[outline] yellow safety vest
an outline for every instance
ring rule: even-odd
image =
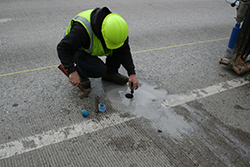
[[[88,33],[90,38],[90,47],[87,49],[83,48],[79,48],[79,50],[83,50],[90,54],[90,55],[95,56],[107,56],[112,55],[112,50],[110,49],[105,48],[105,50],[103,47],[100,39],[96,36],[91,27],[90,19],[91,13],[94,10],[92,9],[80,13],[73,18],[70,23],[65,33],[65,36],[69,33],[72,25],[74,21],[77,22],[81,23],[84,26]]]

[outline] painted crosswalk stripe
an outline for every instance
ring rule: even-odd
[[[207,88],[193,90],[184,94],[174,95],[168,95],[167,97],[162,104],[162,106],[167,107],[167,108],[176,106],[189,102],[203,98],[216,94],[220,93],[227,90],[242,86],[250,83],[250,77],[245,77],[247,78],[241,78],[235,79],[228,81],[222,82],[211,86],[205,87]]]
[[[0,23],[4,23],[12,20],[11,18],[2,18],[4,19],[0,19]]]
[[[0,159],[4,159],[9,157],[27,152],[41,148],[50,145],[57,143],[77,137],[86,134],[103,129],[107,127],[114,126],[121,123],[138,118],[139,118],[139,116],[129,117],[130,118],[124,117],[126,118],[120,117],[118,113],[114,113],[110,115],[108,115],[101,120],[99,122],[92,119],[87,120],[81,123],[65,127],[59,129],[53,130],[48,131],[41,134],[36,135],[23,138],[19,140],[9,142],[4,144],[0,144]]]

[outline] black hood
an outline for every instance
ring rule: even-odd
[[[101,31],[101,29],[102,23],[104,19],[107,15],[111,13],[111,11],[106,7],[102,7],[104,8],[96,8],[92,11],[91,16],[91,24],[93,31],[98,38],[102,40],[100,41],[104,41]]]

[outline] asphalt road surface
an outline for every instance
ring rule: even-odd
[[[249,73],[238,76],[231,68],[219,65],[218,61],[224,56],[231,32],[235,22],[236,9],[231,7],[223,0],[177,0],[173,1],[161,0],[131,0],[121,1],[49,0],[40,1],[22,0],[0,0],[0,55],[1,59],[0,74],[0,118],[0,166],[127,166],[131,167],[164,166],[250,166],[250,77]],[[130,91],[127,85],[121,86],[91,78],[92,91],[88,98],[81,99],[77,96],[82,92],[77,88],[72,86],[64,75],[57,67],[60,63],[56,50],[56,46],[62,38],[70,20],[81,11],[104,6],[109,7],[111,11],[120,14],[127,22],[129,26],[130,45],[136,70],[137,76],[140,82],[140,88],[135,91],[133,100],[125,98],[125,94]],[[107,108],[105,113],[95,113],[95,97],[100,96],[100,102],[105,104]],[[82,109],[86,109],[90,112],[86,118],[81,115]],[[126,75],[126,71],[121,66],[120,73]],[[104,62],[106,57],[101,57]]]

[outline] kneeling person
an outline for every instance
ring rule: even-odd
[[[81,84],[86,90],[91,88],[89,77],[96,78],[102,77],[102,80],[111,81],[117,84],[125,84],[129,81],[129,86],[133,85],[130,89],[137,89],[139,86],[139,82],[136,76],[135,69],[132,58],[128,41],[128,26],[125,20],[119,15],[110,11],[107,7],[105,7],[84,11],[80,13],[72,19],[67,29],[64,37],[57,46],[58,56],[69,75],[69,81],[72,85],[77,86]],[[128,74],[129,78],[118,73],[118,70],[121,65],[125,68]],[[97,56],[107,56],[105,63]]]

